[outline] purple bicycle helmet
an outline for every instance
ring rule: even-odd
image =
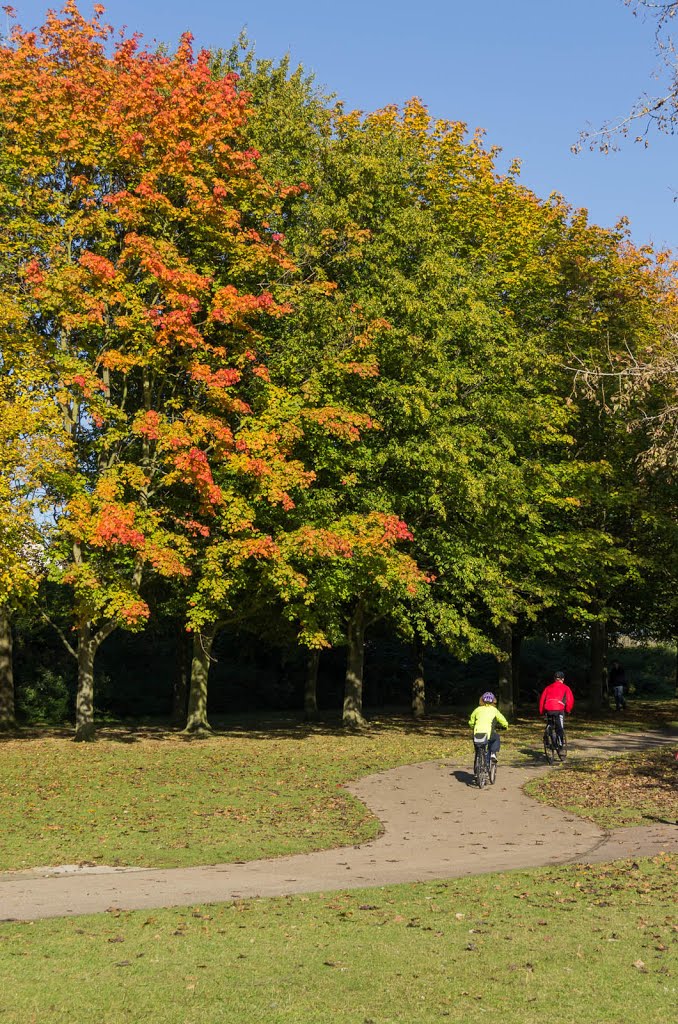
[[[493,704],[497,702],[496,696],[492,692],[488,691],[481,696],[481,703],[491,703]]]

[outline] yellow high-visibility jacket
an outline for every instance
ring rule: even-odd
[[[499,723],[503,728],[508,729],[509,727],[507,720],[495,705],[487,704],[480,704],[471,714],[469,721],[469,726],[473,728],[474,734],[484,733],[489,736],[492,733],[495,721]]]

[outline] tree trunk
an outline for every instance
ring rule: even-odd
[[[75,742],[92,741],[95,737],[94,708],[94,662],[97,646],[96,639],[92,632],[91,623],[87,622],[78,626],[77,669],[78,673],[76,703]]]
[[[171,720],[173,725],[185,727],[187,719],[187,706],[190,663],[188,635],[180,622],[176,631],[177,654],[177,666],[173,681],[172,704]]]
[[[420,638],[417,638],[414,643],[414,651],[415,669],[412,686],[412,714],[415,719],[420,719],[424,717],[426,713],[425,692],[424,657],[424,645]]]
[[[317,686],[320,655],[320,650],[308,650],[307,670],[304,693],[304,709],[306,718],[312,720],[317,716],[318,709],[317,702]]]
[[[512,681],[513,699],[514,711],[518,708],[521,699],[520,688],[520,659],[523,636],[517,629],[512,630],[511,647],[511,659]]]
[[[362,714],[365,617],[363,605],[359,603],[348,627],[348,644],[343,711],[343,725],[349,728],[360,728],[366,724]]]
[[[216,632],[216,627],[212,625],[205,628],[203,632],[195,632],[193,636],[193,649],[187,719],[184,731],[188,733],[210,732],[211,730],[207,717],[208,680],[212,646]]]
[[[605,665],[605,648],[606,624],[601,621],[595,621],[591,623],[590,636],[590,669],[589,696],[590,710],[597,711],[602,708],[603,686],[603,680]]]
[[[502,625],[499,631],[499,639],[500,653],[497,658],[499,671],[498,688],[498,707],[509,721],[514,721],[514,698],[512,664],[513,632],[511,625]]]
[[[13,645],[11,624],[7,611],[0,607],[0,731],[11,730],[16,727],[15,716],[14,686],[13,669]]]

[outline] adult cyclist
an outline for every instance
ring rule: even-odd
[[[564,713],[570,714],[574,706],[574,696],[571,689],[565,682],[565,677],[563,671],[559,671],[554,674],[554,680],[542,692],[539,704],[539,715],[553,716],[555,722],[557,738],[562,746],[564,740]]]
[[[497,698],[493,693],[488,691],[481,696],[479,706],[474,709],[469,720],[469,726],[474,730],[474,736],[483,734],[489,737],[489,747],[492,760],[496,762],[498,752],[500,748],[500,738],[495,729],[495,723],[508,730],[509,725],[506,719],[496,706]]]

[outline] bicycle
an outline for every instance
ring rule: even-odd
[[[557,714],[546,713],[546,723],[543,740],[545,756],[549,764],[553,765],[556,754],[561,762],[565,761],[567,754],[567,739],[564,728],[563,730],[562,741],[558,734]]]
[[[474,760],[474,773],[477,785],[482,790],[488,781],[492,786],[496,782],[497,762],[491,758],[489,743],[489,735],[480,733],[474,736],[475,757]]]

